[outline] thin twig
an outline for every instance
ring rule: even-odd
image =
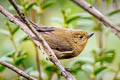
[[[38,48],[35,44],[34,42],[33,42],[35,50],[36,56],[36,61],[37,67],[39,74],[39,80],[43,80],[42,77],[41,72],[41,68],[39,55]]]
[[[12,70],[14,71],[25,78],[29,80],[38,80],[34,78],[27,74],[23,71],[19,69],[14,66],[3,61],[0,61],[0,64],[7,67]]]
[[[32,32],[42,44],[43,45],[39,46],[41,50],[47,54],[49,60],[50,60],[60,69],[63,76],[68,80],[75,80],[74,76],[70,75],[72,74],[65,70],[65,69],[55,55],[55,54],[48,44],[40,34],[36,31],[35,27],[25,15],[21,12],[17,6],[17,5],[14,0],[9,0],[9,1],[13,6],[16,10],[21,19],[23,20],[24,24],[26,24]]]
[[[12,30],[9,23],[7,23],[8,30],[10,34],[9,37],[13,45],[15,51],[18,52],[17,46],[15,42],[13,34],[12,33],[11,34]]]
[[[38,50],[38,48],[35,44],[33,41],[33,44],[35,49],[36,57],[36,61],[37,69],[39,73],[39,80],[44,80],[42,78],[41,69],[40,58]],[[35,21],[35,14],[33,9],[31,9],[32,21],[36,22]]]
[[[105,16],[94,7],[89,4],[84,0],[72,0],[72,1],[81,7],[88,12],[94,16],[96,17],[94,18],[96,18],[102,22],[105,26],[110,28],[115,35],[119,38],[120,38],[120,30],[115,27]]]
[[[31,31],[26,25],[27,24],[25,24],[19,20],[19,19],[15,17],[5,9],[1,6],[0,7],[0,12],[5,16],[9,19],[8,20],[14,23],[22,29],[34,43],[43,51],[44,51],[43,48],[44,50],[43,45],[47,50],[47,54],[49,58],[60,70],[63,76],[68,80],[75,80],[74,76],[70,73],[64,69],[64,68],[61,64],[59,60],[58,62],[58,60],[51,48],[49,46],[44,39],[40,36],[39,36],[41,39],[41,41],[36,40],[34,39],[38,39],[38,36]]]

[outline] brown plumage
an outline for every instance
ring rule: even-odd
[[[84,31],[77,29],[67,29],[63,28],[47,27],[37,27],[36,29],[44,38],[48,43],[51,48],[52,48],[55,53],[55,54],[58,58],[59,59],[66,59],[74,57],[79,55],[84,48],[90,36],[91,37],[93,34],[88,35],[88,33]]]

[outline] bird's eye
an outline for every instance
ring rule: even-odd
[[[78,35],[78,38],[82,39],[83,37],[84,36]]]

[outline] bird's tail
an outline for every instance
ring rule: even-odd
[[[29,24],[33,26],[38,32],[50,32],[54,31],[54,27],[49,27],[43,26],[39,26],[32,21],[26,17],[29,22]],[[15,17],[19,19],[19,20],[23,22],[23,21],[20,17],[16,15]]]

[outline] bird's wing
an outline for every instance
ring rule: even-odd
[[[35,29],[39,32],[50,32],[54,31],[54,27],[35,27]]]
[[[64,51],[71,51],[73,50],[72,47],[69,42],[67,41],[67,38],[65,38],[65,36],[62,36],[66,34],[64,31],[62,31],[62,29],[53,28],[53,27],[51,27],[49,28],[47,27],[46,29],[48,30],[46,32],[44,27],[44,31],[41,32],[41,30],[40,29],[38,30],[42,36],[44,37],[44,38],[48,43],[50,45],[51,48],[55,50],[61,51],[61,52],[64,52]],[[50,30],[52,30],[51,32]],[[43,30],[43,28],[42,29]],[[50,31],[50,32],[49,31]],[[61,31],[62,31],[62,32]]]

